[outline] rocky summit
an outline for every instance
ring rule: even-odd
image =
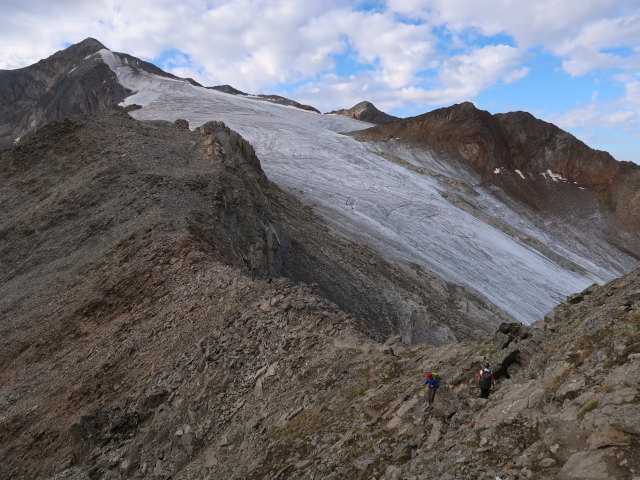
[[[31,66],[15,70],[0,70],[0,150],[10,147],[27,132],[55,120],[61,120],[67,115],[91,112],[106,111],[121,102],[131,91],[119,84],[115,75],[104,62],[90,56],[105,47],[95,39],[89,38]]]
[[[399,118],[388,114],[377,109],[371,102],[363,101],[348,109],[335,110],[327,113],[330,114],[336,114],[345,116],[366,122],[377,124],[381,124],[395,121],[400,119]]]

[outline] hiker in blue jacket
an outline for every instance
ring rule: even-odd
[[[435,396],[437,390],[439,385],[438,377],[431,372],[428,372],[425,377],[424,385],[425,385],[427,389],[426,394],[427,401],[429,406],[432,406]]]

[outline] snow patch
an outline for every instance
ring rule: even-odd
[[[190,84],[183,80],[164,77],[143,71],[139,71],[131,66],[127,58],[118,56],[108,49],[103,49],[98,52],[102,59],[116,75],[120,84],[137,93],[128,97],[123,102],[125,106],[134,103],[144,106],[146,106],[160,98],[166,90],[166,85],[173,83]]]
[[[553,179],[554,182],[558,182],[559,180],[566,181],[567,179],[560,174],[555,173],[553,172],[549,169],[547,169],[547,172],[551,179]]]
[[[495,169],[493,173],[495,174],[499,174],[501,170],[500,168],[495,168]]]
[[[525,177],[519,169],[516,169],[515,172],[523,179],[525,179]]]

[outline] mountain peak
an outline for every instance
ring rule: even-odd
[[[73,59],[82,60],[87,56],[107,48],[101,42],[91,37],[85,39],[53,54],[50,58],[61,58],[65,60]]]
[[[92,37],[88,37],[83,40],[71,46],[86,47],[93,47],[101,49],[107,48],[101,42],[96,39]]]
[[[337,114],[363,121],[373,123],[380,124],[392,122],[399,119],[398,118],[381,111],[372,103],[368,101],[363,101],[348,109],[342,109],[329,112],[327,114]]]
[[[352,109],[363,108],[372,108],[378,110],[373,103],[372,103],[368,101],[362,101],[355,105]]]
[[[0,70],[0,107],[10,106],[13,108],[2,108],[0,112],[0,150],[10,148],[16,140],[35,127],[41,126],[51,121],[59,120],[68,115],[108,110],[116,107],[130,91],[119,84],[116,76],[102,60],[94,57],[97,52],[106,48],[102,43],[93,38],[89,37],[29,66],[15,70]]]

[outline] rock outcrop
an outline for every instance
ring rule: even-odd
[[[317,113],[321,113],[315,107],[297,102],[293,100],[277,95],[268,94],[260,94],[256,97],[277,104],[290,106],[304,110],[311,111]]]
[[[328,112],[328,114],[336,114],[345,116],[359,120],[376,124],[382,124],[400,120],[400,118],[388,114],[379,110],[371,103],[367,101],[363,101],[348,109],[341,109]]]
[[[206,87],[206,88],[215,90],[230,94],[237,95],[247,95],[247,93],[241,91],[231,86],[232,85],[224,84],[226,85],[221,85],[209,87]]]

